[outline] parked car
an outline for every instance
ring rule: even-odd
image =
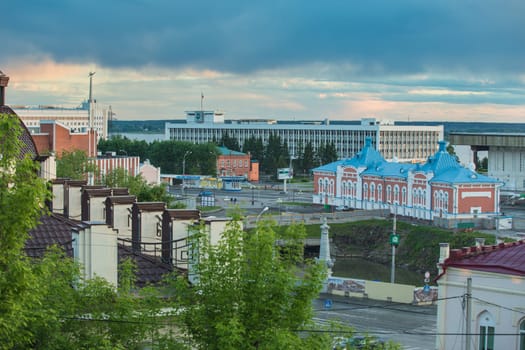
[[[211,191],[202,191],[197,195],[200,197],[208,197],[213,196],[213,192]]]
[[[351,211],[354,209],[346,205],[342,205],[344,206],[336,206],[335,210],[336,209],[338,211]]]
[[[355,335],[347,338],[343,337],[335,337],[333,344],[333,350],[342,350],[363,349],[376,350],[384,349],[386,342],[382,339],[376,336]]]

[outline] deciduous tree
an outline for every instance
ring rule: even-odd
[[[300,329],[316,327],[312,320],[312,300],[316,298],[321,288],[325,273],[324,267],[312,261],[303,260],[303,240],[305,233],[303,225],[293,225],[281,236],[277,236],[270,221],[262,221],[255,231],[247,233],[242,230],[240,217],[236,217],[227,227],[218,243],[213,245],[202,226],[193,243],[194,251],[194,270],[198,283],[191,285],[181,278],[177,279],[175,296],[182,310],[183,329],[190,337],[195,348],[206,349],[329,349],[330,337],[325,333],[299,333]],[[281,247],[274,243],[280,238],[284,243]]]

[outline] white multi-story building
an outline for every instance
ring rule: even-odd
[[[203,143],[221,139],[225,133],[230,137],[236,139],[241,146],[246,139],[253,137],[262,139],[263,145],[267,143],[270,135],[279,136],[282,142],[286,142],[289,148],[289,154],[297,156],[301,154],[305,146],[310,142],[315,152],[323,144],[334,144],[339,158],[349,158],[363,148],[366,138],[370,137],[377,148],[387,159],[397,159],[401,161],[423,161],[437,150],[438,141],[442,140],[444,136],[444,126],[396,125],[391,122],[380,122],[372,118],[366,118],[356,122],[340,121],[280,121],[265,119],[245,120],[224,120],[224,114],[213,111],[188,111],[186,115],[186,120],[175,123],[165,123],[166,140],[185,141],[195,143]]]
[[[23,122],[32,134],[40,132],[40,122],[43,120],[53,120],[61,123],[69,128],[74,132],[87,132],[90,126],[89,102],[85,101],[79,107],[73,108],[66,108],[58,106],[41,105],[35,106],[14,105],[10,106]],[[93,101],[91,126],[97,133],[99,139],[107,139],[108,133],[108,121],[112,115],[111,106],[107,107],[99,106],[96,101]]]

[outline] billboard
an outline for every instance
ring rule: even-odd
[[[277,176],[278,180],[292,179],[293,177],[293,169],[291,168],[281,168],[277,169]]]

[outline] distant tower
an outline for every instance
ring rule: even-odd
[[[5,75],[1,70],[0,72],[0,106],[4,106],[5,104],[5,93],[7,85],[8,85],[9,77]]]
[[[329,232],[329,228],[326,217],[323,217],[323,222],[321,226],[320,252],[318,261],[321,263],[325,263],[327,268],[327,277],[323,285],[323,292],[327,292],[328,280],[332,275],[332,268],[335,262],[331,259],[330,254]]]

